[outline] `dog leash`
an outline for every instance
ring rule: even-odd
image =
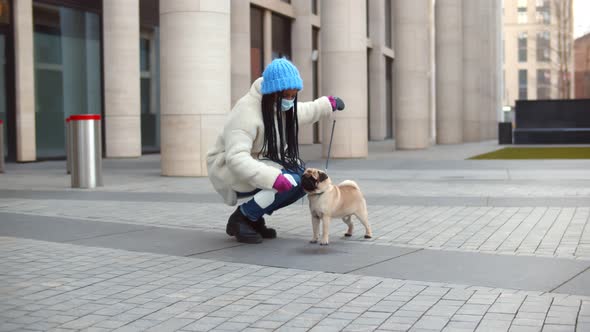
[[[326,162],[325,172],[327,173],[329,160],[330,160],[330,156],[332,143],[334,132],[335,127],[336,119],[334,119],[333,122],[330,139],[328,151]]]
[[[335,126],[336,120],[334,118],[331,131],[330,140],[329,144],[327,157],[326,161],[325,172],[327,173],[330,157],[332,144]],[[303,196],[301,200],[302,205],[304,204],[305,196]]]

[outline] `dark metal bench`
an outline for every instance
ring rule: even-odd
[[[514,144],[590,144],[590,99],[574,99],[570,100],[545,100],[517,101],[516,106],[515,128],[513,132],[513,138]]]
[[[516,128],[513,132],[515,144],[590,144],[590,128]]]

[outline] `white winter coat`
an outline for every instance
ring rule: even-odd
[[[256,189],[271,189],[276,179],[281,172],[281,166],[268,160],[260,160],[264,141],[264,126],[261,107],[261,86],[262,78],[258,78],[252,85],[250,91],[237,102],[232,110],[228,115],[222,132],[218,137],[215,144],[207,153],[208,176],[214,188],[223,198],[227,205],[237,205],[237,192],[250,192]],[[332,115],[332,107],[328,97],[321,97],[313,102],[297,102],[299,126],[311,124],[317,121],[322,117],[326,117]]]

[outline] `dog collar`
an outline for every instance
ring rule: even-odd
[[[322,193],[326,193],[324,192],[326,191],[318,193],[310,193],[307,195],[314,196],[318,196],[324,194]]]

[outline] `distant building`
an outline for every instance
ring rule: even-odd
[[[574,57],[575,79],[575,98],[590,98],[590,33],[576,39],[574,43]]]
[[[571,98],[574,94],[573,81],[573,0],[504,0],[503,19],[504,35],[503,39],[504,51],[503,57],[504,71],[504,91],[503,98],[504,106],[513,107],[516,100]]]

